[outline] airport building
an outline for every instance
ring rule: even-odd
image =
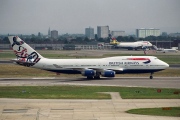
[[[169,36],[172,37],[180,37],[180,33],[170,33]]]
[[[160,29],[156,29],[152,28],[148,29],[142,28],[140,29],[136,29],[136,36],[139,38],[144,38],[150,36],[160,36]]]
[[[111,33],[112,37],[125,36],[125,31],[111,31]]]
[[[51,35],[50,27],[49,26],[48,33],[48,37],[52,36]]]
[[[52,30],[51,33],[51,37],[56,39],[57,37],[58,39],[58,31],[56,30]]]
[[[94,28],[88,27],[90,28],[85,28],[85,36],[89,38],[90,39],[94,39],[95,37],[94,32]]]
[[[109,31],[109,26],[97,26],[97,34],[98,38],[107,38],[108,37],[110,32]]]

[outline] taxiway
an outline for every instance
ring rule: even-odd
[[[60,99],[13,99],[1,98],[0,101],[0,118],[3,120],[179,120],[179,117],[173,117],[155,116],[141,115],[129,114],[124,111],[126,111],[130,109],[141,108],[167,107],[175,107],[180,106],[180,100],[178,99],[122,99],[100,100],[74,100],[64,99],[66,100]]]
[[[133,87],[143,87],[162,88],[179,88],[180,84],[180,77],[154,77],[154,79],[150,79],[146,77],[125,77],[107,78],[102,78],[99,80],[94,79],[90,80],[88,80],[85,78],[77,78],[57,77],[59,78],[53,77],[38,78],[40,77],[36,78],[0,78],[0,86],[37,86],[62,85],[83,85],[102,86],[114,86]]]

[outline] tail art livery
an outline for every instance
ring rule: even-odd
[[[129,50],[133,50],[134,48],[134,50],[141,49],[145,49],[153,46],[152,45],[149,41],[144,41],[130,42],[119,42],[114,38],[110,38],[110,44],[114,46],[116,48],[124,48]]]
[[[76,74],[81,74],[89,79],[93,79],[94,78],[99,80],[100,76],[107,77],[115,77],[115,74],[132,73],[151,73],[150,75],[150,79],[154,78],[152,77],[153,73],[159,71],[166,69],[166,68],[170,66],[166,63],[153,56],[124,56],[112,57],[97,59],[51,59],[45,58],[33,49],[27,44],[18,37],[16,36],[11,36],[7,37],[9,38],[12,48],[14,52],[17,57],[18,58],[13,61],[17,63],[17,64],[29,67],[32,67],[49,71],[64,73],[71,74],[69,73]]]

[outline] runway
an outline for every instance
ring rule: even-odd
[[[113,86],[132,87],[142,87],[161,88],[179,88],[180,84],[180,77],[154,77],[154,79],[150,79],[147,77],[125,77],[107,78],[102,78],[99,80],[94,79],[90,80],[88,80],[85,78],[77,78],[57,77],[59,78],[53,77],[47,77],[43,78],[0,78],[0,86],[45,86],[64,85],[82,85],[101,86]]]

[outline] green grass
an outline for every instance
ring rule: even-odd
[[[41,54],[43,56],[47,58],[74,58],[72,57],[67,56],[69,55],[61,54],[43,54],[45,53]],[[12,59],[16,58],[15,54],[12,52],[4,52],[0,53],[0,58],[5,59],[10,58],[8,59]]]
[[[174,94],[174,91],[180,91],[176,89],[161,89],[161,93],[158,93],[156,88],[132,88],[134,87],[131,88],[123,89],[123,92],[119,91],[122,97],[122,98],[129,99],[172,99],[177,98],[175,99],[180,99],[180,94]]]
[[[18,65],[10,64],[0,64],[0,77],[3,78],[7,78],[22,77],[43,77],[41,76],[48,77],[55,76],[56,74],[52,72],[50,72],[43,70],[32,68],[27,67]]]
[[[14,53],[12,52],[8,53],[4,52],[0,52],[0,59],[8,58],[12,59],[16,57]]]
[[[180,64],[180,55],[158,55],[157,57],[163,61],[167,62],[169,64]]]
[[[168,110],[163,110],[163,108],[148,108],[134,109],[126,111],[128,113],[134,114],[149,115],[163,116],[167,116],[180,117],[180,107],[165,107],[167,108],[171,108],[169,110],[167,109]]]
[[[65,59],[70,58],[75,58],[67,55],[61,54],[41,54],[43,57],[50,58],[60,59],[67,58]]]
[[[91,99],[95,98],[100,99],[110,99],[110,95],[104,94],[95,93],[93,89],[88,87],[72,86],[20,86],[18,87],[0,87],[0,97],[3,98],[22,98],[39,99]]]
[[[44,57],[54,59],[52,58],[57,59],[71,59],[78,58],[76,59],[83,58],[101,58],[101,56],[73,56],[65,54],[55,54],[51,53],[53,54],[47,53],[46,54],[44,53],[40,54]],[[0,53],[0,60],[10,60],[16,58],[15,54],[12,52],[8,52],[10,53]]]
[[[132,53],[127,54],[123,54],[119,53],[121,54],[104,54],[103,57],[107,57],[120,56],[132,56],[130,55],[137,56],[148,56],[144,54],[130,54]],[[150,54],[150,56],[151,56],[151,55]]]
[[[68,85],[70,86],[0,86],[0,98],[19,98],[38,99],[110,99],[110,95],[106,94],[98,93],[99,92],[119,92],[122,98],[125,99],[180,99],[180,94],[173,94],[175,90],[176,91],[180,91],[180,89],[167,89],[163,88],[161,93],[158,93],[156,88],[141,88],[131,87],[133,88],[126,87],[122,87],[102,86],[72,86]]]

